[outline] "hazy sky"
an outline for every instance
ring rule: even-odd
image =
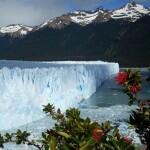
[[[130,0],[0,0],[0,26],[5,26],[11,24],[15,24],[36,25],[40,24],[43,22],[56,16],[58,16],[64,13],[76,10],[87,10],[94,9],[101,6],[105,8],[110,9],[118,8],[128,2]],[[150,7],[150,0],[135,0],[138,2],[143,4],[148,7]]]

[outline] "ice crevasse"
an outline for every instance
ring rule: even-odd
[[[59,109],[64,110],[70,107],[78,107],[79,103],[84,99],[89,98],[103,82],[109,78],[111,78],[119,71],[119,67],[118,63],[111,63],[99,61],[87,62],[74,62],[70,61],[64,62],[28,62],[6,61],[0,61],[0,115],[1,121],[0,126],[0,130],[7,129],[19,126],[39,119],[43,117],[42,109],[42,105],[46,105],[48,103],[54,104]]]

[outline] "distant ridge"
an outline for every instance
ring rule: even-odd
[[[145,67],[150,66],[150,10],[142,5],[131,2],[124,6],[119,9],[111,11],[100,8],[90,11],[77,11],[66,14],[47,21],[42,24],[35,27],[26,26],[22,25],[12,25],[5,27],[0,27],[0,59],[11,60],[22,60],[41,61],[72,60],[77,61],[99,60],[115,62],[119,62],[120,66],[125,67]]]
[[[144,5],[138,4],[133,0],[132,0],[124,6],[122,8],[111,11],[101,8],[102,7],[95,9],[97,10],[85,11],[75,11],[49,20],[40,25],[38,25],[34,27],[27,26],[19,24],[15,24],[9,25],[5,27],[0,27],[0,34],[10,34],[10,35],[15,37],[20,35],[22,36],[26,35],[31,32],[34,32],[47,26],[51,28],[61,28],[72,23],[72,22],[83,26],[93,23],[98,23],[108,21],[112,19],[116,19],[114,20],[121,19],[126,19],[131,22],[134,22],[139,19],[145,15],[150,15],[150,9],[143,6]]]

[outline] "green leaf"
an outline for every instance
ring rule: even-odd
[[[87,144],[83,146],[78,150],[90,150],[94,147],[88,144]]]
[[[113,132],[113,136],[115,137],[119,137],[119,129],[117,128],[115,128]]]
[[[4,139],[2,135],[0,133],[0,147],[3,148],[4,146],[3,147],[4,141]]]
[[[107,122],[104,122],[103,126],[105,130],[111,129],[110,128],[110,121],[105,121]]]
[[[67,139],[71,137],[70,135],[64,132],[58,131],[57,133],[62,136],[66,138]]]
[[[56,138],[52,136],[49,143],[50,150],[56,150],[57,144]]]
[[[84,140],[85,144],[80,144],[82,145],[79,150],[91,150],[94,146],[96,142],[91,138],[92,139],[89,139],[86,143]]]
[[[129,107],[130,106],[132,105],[134,101],[131,99],[130,99],[128,103]]]

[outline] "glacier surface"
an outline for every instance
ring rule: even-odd
[[[61,108],[63,111],[68,108],[73,107],[78,107],[81,101],[88,98],[95,93],[97,88],[106,80],[113,77],[119,70],[119,66],[118,63],[109,63],[100,61],[88,62],[73,62],[69,61],[61,62],[40,62],[6,61],[0,61],[0,115],[1,121],[0,126],[0,130],[4,130],[17,127],[34,121],[43,118],[42,105],[46,105],[48,103],[54,104],[57,108]]]

